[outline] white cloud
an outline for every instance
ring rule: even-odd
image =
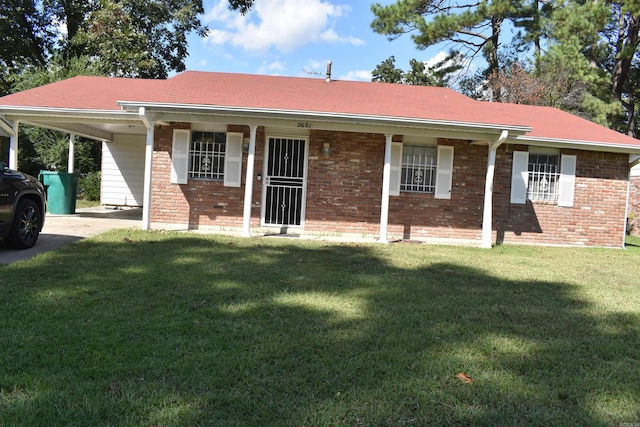
[[[284,71],[286,68],[284,64],[279,61],[275,61],[267,66],[267,69],[270,71]]]
[[[366,81],[371,81],[372,76],[371,71],[360,70],[356,70],[354,71],[350,71],[345,75],[339,77],[339,80],[345,80]]]
[[[319,39],[326,42],[333,43],[343,43],[350,44],[356,46],[364,45],[365,43],[363,40],[350,36],[343,37],[338,35],[333,28],[329,28],[320,35]]]
[[[285,71],[286,71],[286,65],[279,61],[275,61],[268,64],[265,60],[261,65],[258,70],[258,74],[265,74],[278,75]]]
[[[459,70],[455,71],[450,74],[449,84],[455,87],[459,81],[473,71],[475,67],[470,58],[463,58],[456,64],[461,67]],[[426,67],[433,67],[446,59],[449,53],[440,50],[436,55],[425,61],[423,61]],[[442,64],[439,68],[449,67],[455,65],[454,60],[448,60]]]
[[[211,29],[207,37],[207,43],[214,45],[229,45],[257,53],[264,53],[274,48],[284,53],[289,53],[306,44],[314,42],[337,43],[361,45],[365,42],[351,35],[340,35],[334,30],[335,20],[345,16],[351,9],[347,6],[333,4],[326,0],[271,0],[256,0],[251,11],[245,16],[228,10],[227,0],[219,0],[205,16],[205,22]]]
[[[436,55],[424,62],[424,64],[428,67],[430,67],[435,65],[442,61],[447,57],[447,53],[443,51],[439,51]]]

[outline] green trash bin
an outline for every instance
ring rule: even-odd
[[[74,214],[75,212],[78,180],[77,175],[69,173],[50,171],[40,171],[38,178],[46,188],[48,209],[49,213],[54,214]]]

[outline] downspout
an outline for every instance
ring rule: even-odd
[[[627,194],[625,212],[624,223],[623,240],[622,248],[626,247],[626,241],[627,229],[629,214],[630,203],[631,185],[631,169],[636,166],[640,164],[640,155],[630,155],[629,164],[629,173],[627,185]]]
[[[495,165],[497,149],[508,137],[508,130],[503,130],[497,140],[493,142],[489,142],[488,162],[486,175],[484,204],[482,230],[481,243],[481,248],[491,248],[492,244],[492,212],[493,206],[492,202],[493,192],[493,185],[495,170]]]
[[[144,180],[143,212],[142,219],[142,230],[150,230],[150,214],[152,198],[151,199],[152,187],[152,171],[154,142],[154,122],[148,118],[144,107],[139,107],[139,116],[146,128],[146,146],[145,157]]]
[[[393,135],[385,135],[386,139],[384,165],[383,172],[382,195],[381,201],[380,230],[379,241],[382,243],[388,243],[387,235],[388,221],[389,206],[391,171],[391,159],[392,139]]]
[[[252,201],[254,173],[255,153],[256,136],[257,126],[253,125],[250,128],[250,138],[247,162],[247,166],[245,184],[244,206],[243,217],[243,222],[242,237],[251,237],[250,228]]]

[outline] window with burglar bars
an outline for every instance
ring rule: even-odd
[[[420,192],[433,193],[435,190],[435,186],[437,159],[437,149],[432,147],[403,145],[401,183],[400,190],[407,192]]]
[[[194,179],[217,180],[224,180],[224,163],[226,143],[226,134],[222,132],[192,132],[192,136],[189,155],[189,177]]]
[[[528,172],[528,183],[527,196],[530,201],[538,201],[555,202],[558,197],[558,187],[560,174],[559,171],[559,155],[539,154],[535,154],[529,153]]]

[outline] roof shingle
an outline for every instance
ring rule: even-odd
[[[326,81],[322,79],[188,71],[166,80],[153,80],[81,76],[13,94],[0,98],[0,107],[23,107],[109,111],[120,110],[119,101],[259,109],[386,117],[423,120],[439,120],[457,123],[480,123],[496,126],[529,126],[532,130],[524,137],[627,145],[640,148],[640,141],[554,108],[477,101],[446,88],[349,81]]]

